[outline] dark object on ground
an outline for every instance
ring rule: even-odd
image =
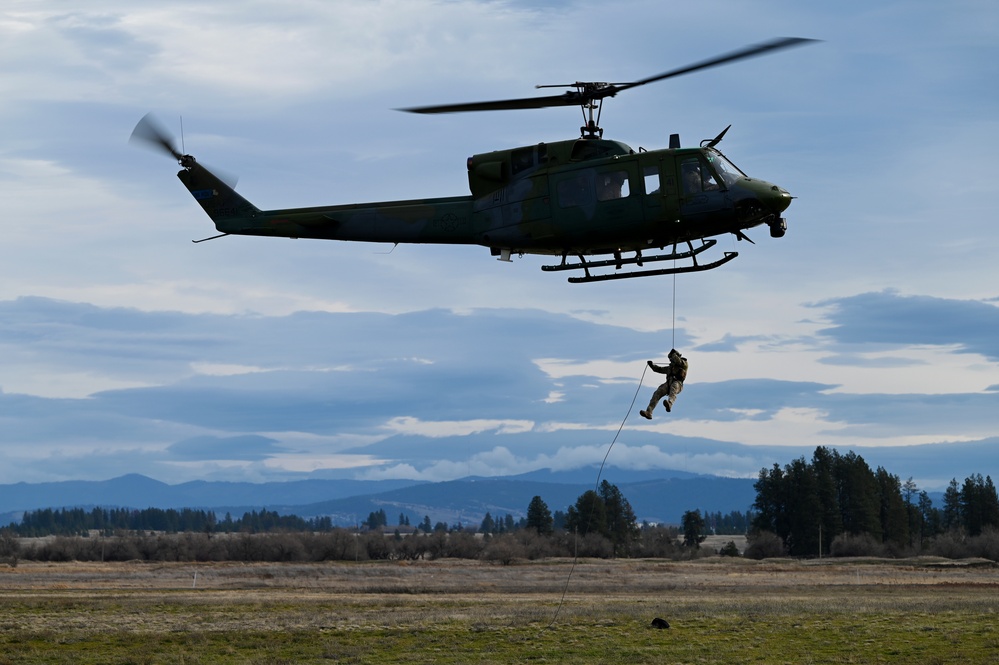
[[[652,620],[651,625],[653,628],[660,629],[669,629],[670,625],[667,620],[657,617]]]

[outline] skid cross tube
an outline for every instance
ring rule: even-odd
[[[568,278],[569,283],[584,283],[642,277],[695,272],[710,270],[721,266],[738,256],[738,252],[725,252],[723,258],[707,264],[696,264],[679,267],[650,270],[644,270],[619,273],[611,273],[599,275],[590,275],[588,271],[585,276]]]

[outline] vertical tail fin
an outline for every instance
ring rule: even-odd
[[[179,178],[213,221],[219,231],[228,232],[226,221],[244,220],[256,217],[261,211],[237,193],[234,189],[190,157],[190,162],[177,174]]]

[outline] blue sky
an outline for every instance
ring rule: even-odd
[[[999,9],[991,2],[845,2],[821,7],[776,1],[673,6],[658,2],[373,2],[165,2],[146,9],[127,2],[8,3],[0,12],[0,188],[5,230],[0,245],[0,482],[104,478],[135,471],[172,483],[192,479],[268,480],[316,474],[443,479],[599,463],[638,389],[646,358],[663,360],[673,341],[692,362],[688,384],[674,412],[647,423],[632,412],[608,462],[629,468],[660,467],[746,476],[822,444],[844,450],[939,444],[938,474],[897,461],[889,470],[931,487],[991,468],[964,468],[957,452],[976,442],[999,446],[999,234],[993,202],[999,189],[987,165],[999,147]],[[636,147],[662,148],[676,131],[688,146],[733,124],[721,147],[743,171],[783,186],[794,195],[784,239],[751,232],[756,246],[721,238],[718,247],[741,255],[719,271],[676,277],[676,330],[671,277],[576,286],[540,271],[541,257],[498,262],[480,247],[397,246],[233,237],[192,245],[215,230],[175,177],[176,164],[126,143],[135,122],[151,109],[178,134],[182,116],[185,148],[204,162],[240,176],[239,191],[262,209],[466,194],[465,158],[474,153],[575,137],[581,119],[575,109],[431,116],[398,113],[398,107],[532,95],[535,83],[638,79],[781,35],[821,39],[821,43],[631,90],[607,102],[601,119],[607,135]],[[646,375],[638,400],[643,405],[656,382]]]

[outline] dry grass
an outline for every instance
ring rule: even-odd
[[[490,662],[905,663],[992,662],[999,649],[999,629],[994,627],[999,603],[999,575],[992,562],[922,559],[899,561],[845,560],[800,561],[717,558],[678,563],[653,560],[581,561],[569,577],[572,561],[560,560],[506,566],[463,560],[408,563],[316,564],[34,564],[0,569],[0,662],[190,663],[245,662]],[[655,615],[671,621],[669,632],[647,628]]]

